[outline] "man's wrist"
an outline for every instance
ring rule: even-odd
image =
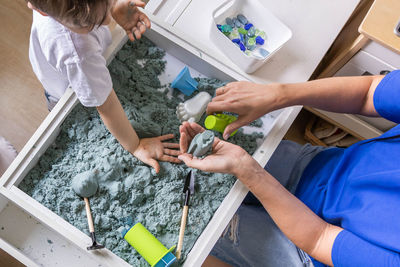
[[[291,90],[290,84],[274,84],[273,86],[275,87],[276,95],[275,103],[276,103],[278,109],[287,107],[292,105],[291,100],[292,95]]]
[[[258,183],[259,173],[261,172],[265,172],[264,170],[253,157],[246,153],[247,154],[240,158],[238,162],[239,162],[236,166],[234,171],[233,174],[234,175],[245,184],[249,188],[253,186]]]

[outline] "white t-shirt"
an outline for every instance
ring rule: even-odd
[[[72,87],[81,103],[85,106],[89,107],[102,105],[109,95],[112,89],[112,83],[110,75],[106,65],[106,61],[102,54],[111,42],[111,34],[107,26],[96,27],[88,34],[79,34],[72,32],[67,28],[49,16],[44,16],[33,10],[33,20],[30,39],[29,56],[32,66],[34,72],[48,94],[59,100],[69,85]]]

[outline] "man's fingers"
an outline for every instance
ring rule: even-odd
[[[161,141],[163,141],[174,138],[174,134],[167,134],[165,135],[160,136],[157,138]]]
[[[228,96],[225,94],[221,95],[219,95],[215,96],[212,100],[212,102],[219,102],[224,101],[226,100]]]
[[[188,137],[192,139],[197,133],[192,127],[190,123],[187,122],[187,124],[185,126],[186,133],[188,134]]]
[[[216,90],[215,95],[218,96],[222,95],[228,92],[230,88],[230,87],[226,85],[222,87],[221,87]]]
[[[209,103],[206,110],[207,114],[220,113],[224,111],[232,112],[234,111],[228,110],[230,108],[229,105],[230,104],[225,103],[227,102],[221,101],[215,102],[213,101]]]
[[[164,155],[166,155],[177,156],[181,154],[180,150],[174,150],[165,148],[164,151]]]
[[[188,148],[188,142],[187,138],[188,138],[186,133],[185,132],[181,132],[180,140],[179,141],[180,149],[181,153],[186,153]]]
[[[223,137],[226,141],[229,138],[232,133],[233,132],[242,126],[247,124],[239,119],[236,121],[235,121],[228,125],[226,127],[223,134]]]
[[[180,145],[176,143],[168,143],[164,142],[166,143],[162,143],[164,148],[170,148],[179,149],[180,147]]]
[[[202,165],[202,160],[197,158],[194,158],[190,155],[186,153],[184,154],[180,154],[182,155],[178,156],[178,159],[182,160],[188,167],[196,168],[197,169],[201,169]]]
[[[201,126],[198,124],[194,122],[190,123],[190,126],[193,131],[194,129],[195,134],[200,133],[205,131],[205,129]]]
[[[172,156],[164,155],[159,159],[162,161],[176,163],[182,163],[180,162],[182,161],[177,158]]]

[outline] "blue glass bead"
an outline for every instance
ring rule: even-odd
[[[242,51],[246,51],[246,49],[245,45],[241,42],[240,41],[239,46]]]
[[[238,16],[237,14],[237,19],[244,25],[248,23],[248,21],[246,17],[244,15],[240,14]]]
[[[238,21],[235,17],[234,19],[233,17],[232,22],[234,26],[235,28],[236,26],[236,22]]]
[[[241,42],[240,39],[232,39],[232,42],[235,43],[239,44]]]
[[[259,50],[260,55],[264,57],[264,58],[268,56],[269,54],[269,52],[267,50],[260,47]]]
[[[249,23],[244,26],[245,30],[248,30],[253,27],[253,24]]]
[[[265,41],[262,37],[258,36],[256,38],[256,43],[260,45],[262,45],[266,42]]]
[[[251,37],[255,36],[255,29],[256,28],[252,27],[248,30],[247,34],[250,38]]]
[[[228,17],[225,19],[226,24],[231,25],[229,26],[234,27],[234,24],[232,19]]]
[[[243,34],[239,33],[240,38],[241,42],[244,42],[245,41],[244,36]]]
[[[218,24],[217,25],[218,30],[222,31],[222,25]]]
[[[248,50],[253,51],[256,47],[256,45],[251,45],[247,44],[246,47]]]

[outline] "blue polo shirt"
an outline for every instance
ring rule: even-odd
[[[344,229],[335,239],[332,251],[332,260],[335,266],[400,266],[400,125],[388,131],[379,137],[359,142],[346,149],[332,148],[317,154],[304,171],[295,195],[319,216],[329,223],[339,226]],[[375,109],[382,117],[400,124],[400,70],[390,73],[379,83],[373,97]],[[314,260],[314,266],[323,266],[322,264]]]

